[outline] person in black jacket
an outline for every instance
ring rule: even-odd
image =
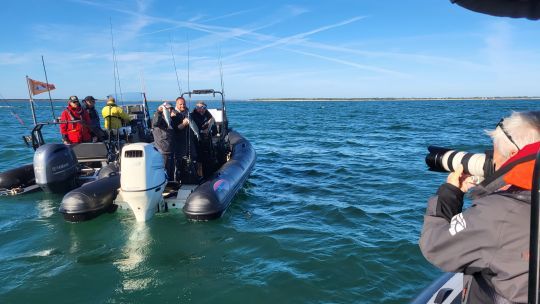
[[[186,183],[195,183],[198,179],[196,170],[198,158],[196,147],[197,137],[190,126],[190,115],[189,110],[186,105],[186,100],[182,97],[178,97],[176,100],[175,115],[172,119],[174,130],[174,139],[175,145],[174,149],[176,169],[176,180]]]
[[[172,119],[176,115],[171,104],[165,102],[161,105],[158,108],[154,114],[152,120],[152,124],[153,128],[152,131],[154,139],[154,145],[163,156],[164,164],[169,181],[174,179],[174,163],[173,159],[175,146],[174,139],[174,132],[172,124]]]
[[[208,134],[211,129],[212,136],[217,133],[217,129],[215,125],[215,121],[211,113],[207,109],[207,105],[202,101],[198,101],[195,108],[191,113],[191,117],[196,124],[200,132],[204,134]]]
[[[217,160],[214,155],[212,140],[212,136],[217,135],[217,128],[215,124],[215,120],[212,115],[207,109],[207,105],[203,101],[199,101],[191,114],[192,119],[198,127],[199,136],[199,140],[197,144],[197,152],[199,159],[197,170],[199,175],[205,177],[210,175],[214,170],[217,164]]]
[[[92,137],[93,141],[103,141],[105,137],[105,132],[101,128],[99,115],[95,109],[95,105],[96,99],[92,96],[88,96],[83,99],[83,106],[88,113],[90,118],[91,123],[90,123],[89,127]]]

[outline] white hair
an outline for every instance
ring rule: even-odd
[[[502,121],[502,127],[499,125],[493,130],[485,132],[492,138],[494,144],[497,148],[499,153],[508,158],[512,152],[517,150],[516,144],[521,149],[526,145],[540,141],[540,111],[531,111],[529,112],[514,112]],[[509,136],[510,136],[514,142],[510,141]]]

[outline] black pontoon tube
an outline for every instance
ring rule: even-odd
[[[189,219],[196,220],[209,220],[218,218],[223,214],[230,204],[235,195],[242,186],[249,176],[251,171],[254,166],[256,158],[256,154],[251,144],[243,137],[238,133],[234,131],[230,131],[228,136],[232,149],[231,159],[226,163],[207,181],[198,187],[188,198],[183,208],[184,212]]]
[[[34,171],[33,164],[28,164],[20,167],[16,168],[0,173],[0,189],[10,189],[19,187],[23,188],[35,184],[35,176]]]
[[[120,175],[114,173],[114,175],[100,179],[87,183],[82,186],[67,193],[64,197],[59,208],[59,212],[63,214],[65,220],[75,222],[90,220],[105,212],[113,212],[117,209],[113,202],[117,195],[117,191],[120,186]]]

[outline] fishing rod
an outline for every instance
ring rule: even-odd
[[[25,126],[25,124],[23,120],[20,117],[13,109],[14,107],[6,100],[2,94],[0,94],[0,101],[1,101],[7,104],[8,108],[9,108],[11,113],[19,122],[22,126]]]
[[[179,78],[177,70],[175,58],[173,50],[173,44],[172,40],[171,35],[169,35],[170,45],[171,55],[173,60],[173,64],[175,72],[177,84],[178,89],[180,96],[182,93]]]
[[[187,34],[187,42],[188,46],[187,53],[187,83],[189,95],[189,101],[188,105],[192,104],[191,103],[191,99],[190,80],[190,43],[189,34]],[[188,132],[188,156],[191,161],[191,119],[190,114],[189,107],[187,107],[188,127],[189,127]]]
[[[120,151],[120,135],[117,128],[115,135],[112,128],[111,120],[112,116],[112,106],[108,105],[109,110],[109,114],[106,118],[108,121],[108,133],[109,137],[108,142],[108,157],[107,155],[108,162],[115,161],[118,156],[113,151]],[[113,27],[112,22],[112,17],[110,17],[110,25],[111,43],[113,62],[113,73],[115,85],[114,86],[115,90],[115,94],[114,99],[118,101],[118,96],[117,85],[118,83],[118,89],[120,93],[120,102],[123,106],[123,97],[122,92],[119,72],[114,41]],[[113,143],[113,136],[116,135],[116,137]]]
[[[48,79],[46,69],[44,60],[44,56],[43,55],[41,56],[43,68],[44,70],[45,78],[47,86],[47,90],[50,102],[51,112],[53,117],[53,121],[57,120],[56,119],[56,115],[55,114],[50,91]]]
[[[141,71],[141,82],[142,94],[144,106],[145,112],[144,110],[146,125],[147,123],[146,129],[151,128],[151,119],[150,117],[148,104],[146,94],[146,89],[144,79],[144,75],[142,69]]]
[[[219,59],[220,75],[221,87],[222,105],[222,109],[223,123],[225,131],[225,135],[227,133],[228,125],[228,121],[226,113],[225,98],[224,84],[223,71],[222,59],[221,46],[219,48]]]
[[[111,42],[113,57],[113,71],[115,83],[115,99],[117,99],[117,84],[118,82],[118,87],[120,94],[120,101],[123,106],[123,98],[120,79],[118,64],[114,42],[113,28],[112,25],[112,18],[110,18],[110,24]]]
[[[187,53],[187,83],[189,95],[190,102],[191,101],[191,97],[190,82],[190,46],[189,33],[187,36],[187,42],[188,46]]]

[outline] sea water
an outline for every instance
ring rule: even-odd
[[[251,176],[222,218],[208,222],[191,222],[181,213],[158,214],[146,224],[137,223],[132,214],[121,212],[106,214],[88,222],[67,223],[58,211],[62,196],[39,192],[15,197],[0,197],[0,303],[406,303],[442,273],[424,259],[417,245],[427,200],[446,179],[446,174],[428,171],[424,161],[428,145],[438,145],[473,152],[482,152],[492,146],[484,130],[494,128],[499,119],[515,111],[537,110],[539,101],[523,100],[424,100],[419,101],[315,102],[261,102],[235,101],[228,103],[229,125],[250,140],[257,152],[258,158]],[[0,172],[32,161],[32,150],[24,146],[21,136],[29,134],[32,123],[28,103],[10,101],[0,103]],[[39,122],[53,118],[48,103],[39,102],[37,109]],[[57,125],[44,130],[47,141],[59,141]],[[55,116],[59,115],[64,105],[55,102]],[[26,125],[22,126],[13,113],[19,115]]]

